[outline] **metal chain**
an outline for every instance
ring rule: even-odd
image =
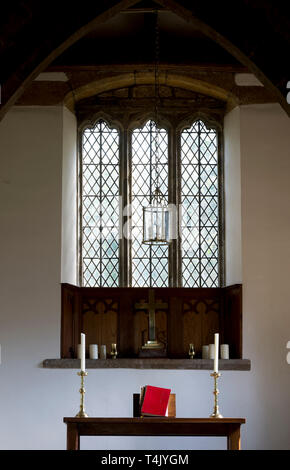
[[[159,149],[158,136],[159,132],[158,127],[158,111],[159,89],[159,23],[158,10],[156,10],[155,33],[155,122],[156,126],[155,135],[155,162],[154,166],[155,174],[156,189],[159,189],[159,178],[158,165],[160,164],[159,153]]]

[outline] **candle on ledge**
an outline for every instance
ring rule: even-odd
[[[210,359],[214,359],[215,355],[215,345],[213,344],[209,344],[209,353],[208,358]]]
[[[229,345],[227,344],[223,344],[221,345],[220,346],[220,353],[221,359],[229,359]]]
[[[81,333],[81,371],[85,372],[85,334]]]
[[[214,364],[214,372],[217,373],[218,373],[218,365],[219,347],[219,335],[217,332],[214,336],[215,340],[215,347]]]

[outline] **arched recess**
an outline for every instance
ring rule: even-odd
[[[37,21],[37,27],[33,24],[38,36],[30,35],[27,43],[18,49],[19,58],[15,57],[12,63],[7,52],[7,68],[4,60],[1,65],[8,75],[2,82],[2,104],[0,110],[0,120],[35,77],[49,66],[52,61],[73,44],[83,37],[100,23],[105,21],[125,9],[136,4],[139,0],[124,0],[119,1],[101,2],[96,6],[84,5],[85,16],[77,11],[66,12],[66,17],[61,29],[57,22],[62,20],[61,14],[57,15],[58,19],[54,18],[55,23],[58,27],[58,36],[56,40],[51,34],[51,27],[49,37],[42,37],[48,32],[42,33],[41,20],[45,24],[48,20],[45,8],[36,16],[31,15],[30,22]],[[288,114],[290,114],[290,106],[287,102],[281,90],[283,81],[276,68],[271,69],[271,60],[275,63],[276,57],[274,43],[272,49],[268,51],[269,61],[261,61],[262,67],[256,65],[255,60],[264,49],[261,43],[257,49],[255,38],[250,36],[250,42],[240,40],[239,48],[236,37],[244,37],[244,25],[237,24],[229,29],[226,13],[219,4],[217,12],[215,4],[209,8],[207,4],[193,5],[189,8],[185,8],[182,2],[170,0],[156,0],[156,3],[172,11],[184,19],[228,51],[250,70],[266,86],[274,93],[278,101]],[[251,8],[255,9],[247,2],[239,2],[239,5],[234,6],[242,10],[244,18],[249,18]],[[197,17],[205,19],[209,18],[213,27]],[[273,26],[272,31],[273,38],[278,41],[277,37]],[[64,15],[65,5],[58,11]],[[283,62],[278,60],[278,65],[283,66]],[[90,15],[94,19],[87,21]],[[272,73],[275,69],[277,77]],[[268,76],[273,75],[272,81]],[[264,31],[267,25],[265,20]],[[219,22],[221,15],[223,21]],[[265,13],[263,19],[267,19]],[[272,35],[268,31],[268,36]]]
[[[227,206],[227,215],[230,220],[235,220],[235,226],[228,224],[226,235],[226,245],[221,242],[220,257],[223,266],[228,258],[227,265],[230,265],[229,276],[224,280],[232,279],[236,282],[241,282],[240,262],[238,262],[241,257],[241,244],[236,235],[238,225],[241,219],[239,198],[240,190],[240,174],[238,171],[240,164],[240,156],[237,151],[240,142],[236,142],[232,151],[232,147],[231,126],[233,125],[239,128],[239,121],[236,122],[232,113],[227,114],[227,131],[225,136],[227,147],[226,157],[233,156],[234,168],[227,169],[226,178],[224,178],[223,166],[224,143],[222,122],[214,118],[211,114],[207,114],[200,110],[190,110],[182,115],[182,118],[177,126],[173,125],[168,115],[163,113],[164,110],[159,109],[158,118],[158,125],[164,127],[173,135],[173,129],[177,129],[177,134],[183,129],[191,126],[194,121],[199,120],[203,121],[208,128],[212,128],[218,131],[219,137],[218,142],[219,146],[220,164],[221,171],[220,178],[220,192],[221,196],[220,205],[220,219],[222,227],[224,227],[224,207]],[[121,110],[120,114],[111,114],[105,107],[105,103],[102,111],[98,110],[92,106],[92,114],[87,113],[87,119],[83,119],[78,120],[78,128],[79,132],[86,127],[92,127],[98,119],[103,119],[110,125],[126,131],[126,140],[124,139],[120,149],[121,154],[122,168],[127,166],[126,160],[123,156],[125,147],[130,138],[130,132],[137,127],[142,127],[147,120],[155,118],[154,109],[148,109],[143,111],[138,108],[138,112],[131,114],[132,118],[129,122],[126,118],[122,121],[124,113],[124,107],[118,106]],[[96,89],[101,95],[104,90],[94,81],[92,86],[88,91],[86,88],[86,98],[81,95],[76,95],[83,98],[84,102],[80,101],[76,108],[78,113],[82,105],[86,106],[86,102],[90,95],[95,96]],[[118,90],[120,86],[128,86],[128,82],[121,81],[116,79],[112,88]],[[176,175],[176,161],[171,161],[170,166],[171,175]],[[123,265],[122,278],[124,281],[128,279],[128,272]],[[128,194],[125,190],[122,195],[126,206],[129,200]],[[175,193],[173,191],[171,195],[174,203],[178,203]],[[141,84],[146,84],[145,78],[140,75]],[[127,253],[125,243],[122,247],[124,255]],[[184,77],[178,76],[179,81],[184,83]],[[172,141],[178,137],[174,134],[174,138],[169,140],[173,146]],[[67,108],[65,108],[67,113],[75,117]],[[226,195],[223,194],[223,187],[227,188]],[[73,224],[68,224],[70,233],[72,228]],[[179,145],[177,141],[177,149],[179,154]],[[233,263],[233,258],[237,259],[237,262]],[[232,120],[234,120],[233,124],[228,124]],[[239,106],[234,109],[239,111]],[[72,100],[72,94],[68,97]],[[176,154],[172,150],[170,154]],[[108,92],[104,94],[111,96]],[[146,79],[148,79],[148,74],[146,74]],[[234,268],[230,267],[234,263]],[[234,184],[230,183],[235,180]],[[94,103],[94,99],[90,102]],[[226,255],[230,252],[230,256]],[[224,231],[222,233],[222,240]]]
[[[80,126],[78,126],[78,130],[80,134],[86,129],[90,129],[91,130],[96,126],[97,122],[101,120],[105,121],[108,126],[113,129],[113,128],[118,130],[119,133],[123,128],[122,124],[120,121],[112,119],[111,116],[104,111],[99,111],[101,112],[94,113],[90,119],[86,119],[86,120],[82,122]]]
[[[140,85],[150,85],[155,83],[155,76],[154,72],[145,72],[147,73],[138,72],[132,73],[116,75],[91,82],[72,91],[67,94],[64,100],[64,104],[72,111],[76,103],[81,100],[104,92],[126,87]],[[207,82],[195,79],[185,75],[161,72],[159,75],[159,85],[175,87],[193,91],[200,93],[228,102],[231,108],[238,104],[238,100],[233,94],[218,86]]]

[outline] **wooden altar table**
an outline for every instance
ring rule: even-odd
[[[144,418],[111,418],[91,417],[87,418],[65,417],[64,422],[67,426],[67,450],[80,450],[80,436],[206,436],[211,437],[222,436],[227,437],[227,450],[240,450],[240,426],[245,423],[245,418],[222,418],[218,419],[208,418],[168,418],[164,417],[160,418],[156,417],[152,418],[148,417]]]

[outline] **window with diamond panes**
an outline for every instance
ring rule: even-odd
[[[207,128],[205,124],[199,120],[194,123],[191,128],[184,130],[181,134],[181,201],[182,205],[181,226],[182,276],[183,287],[215,287],[219,285],[219,200],[217,131]]]
[[[83,131],[82,138],[82,183],[81,188],[82,218],[81,224],[82,236],[82,285],[89,287],[117,287],[119,283],[119,166],[119,134],[117,129],[111,129],[106,122],[99,120],[93,129],[88,128]]]
[[[168,266],[168,245],[147,245],[142,243],[143,235],[143,206],[147,206],[151,203],[151,199],[157,183],[157,176],[155,164],[156,148],[156,132],[158,132],[157,144],[158,157],[159,163],[157,169],[159,177],[159,188],[167,200],[168,196],[168,135],[166,129],[157,129],[155,122],[150,120],[141,128],[137,129],[132,132],[131,152],[132,158],[131,164],[132,174],[132,246],[131,256],[132,258],[132,287],[167,287],[169,275]]]

